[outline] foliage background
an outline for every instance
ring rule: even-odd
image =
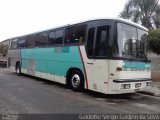
[[[0,54],[5,57],[6,57],[8,49],[8,46],[6,45],[0,45]]]

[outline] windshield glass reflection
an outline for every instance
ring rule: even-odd
[[[120,23],[119,22],[117,26],[118,32],[118,41],[119,55],[118,53],[117,57],[134,58],[142,59],[146,59],[147,49],[147,40],[148,36],[147,38],[148,33],[147,32],[140,29],[126,24]]]

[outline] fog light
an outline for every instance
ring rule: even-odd
[[[121,89],[130,89],[130,84],[121,84]]]
[[[147,82],[146,85],[147,86],[151,86],[151,82]]]

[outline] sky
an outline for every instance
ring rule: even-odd
[[[124,4],[125,4],[127,0],[0,0],[0,41],[10,38],[23,35],[28,34],[39,31],[65,25],[87,20],[97,18],[105,18],[109,17],[114,18],[118,17],[119,13],[123,10]]]

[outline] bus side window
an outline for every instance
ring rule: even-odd
[[[24,48],[25,46],[25,42],[26,42],[25,38],[20,38],[18,41],[18,45],[17,43],[18,48]]]
[[[46,32],[38,34],[36,38],[35,45],[37,47],[42,46],[46,46],[48,39],[48,34],[49,33]]]
[[[56,45],[60,45],[63,44],[63,30],[60,30],[56,31],[56,36],[55,43]]]
[[[17,43],[18,39],[13,39],[11,43],[11,48],[17,48]]]
[[[56,32],[53,31],[49,33],[49,37],[47,45],[50,46],[54,45],[56,37]]]
[[[86,46],[87,53],[89,57],[93,57],[93,48],[94,40],[95,28],[90,28],[88,31],[87,45]]]
[[[26,37],[25,47],[30,47],[28,48],[35,47],[35,43],[36,35],[34,34],[32,35],[30,35]]]
[[[85,41],[85,32],[86,26],[84,25],[80,25],[78,26],[74,26],[66,29],[65,32],[65,39],[64,43],[67,44],[83,44]]]

